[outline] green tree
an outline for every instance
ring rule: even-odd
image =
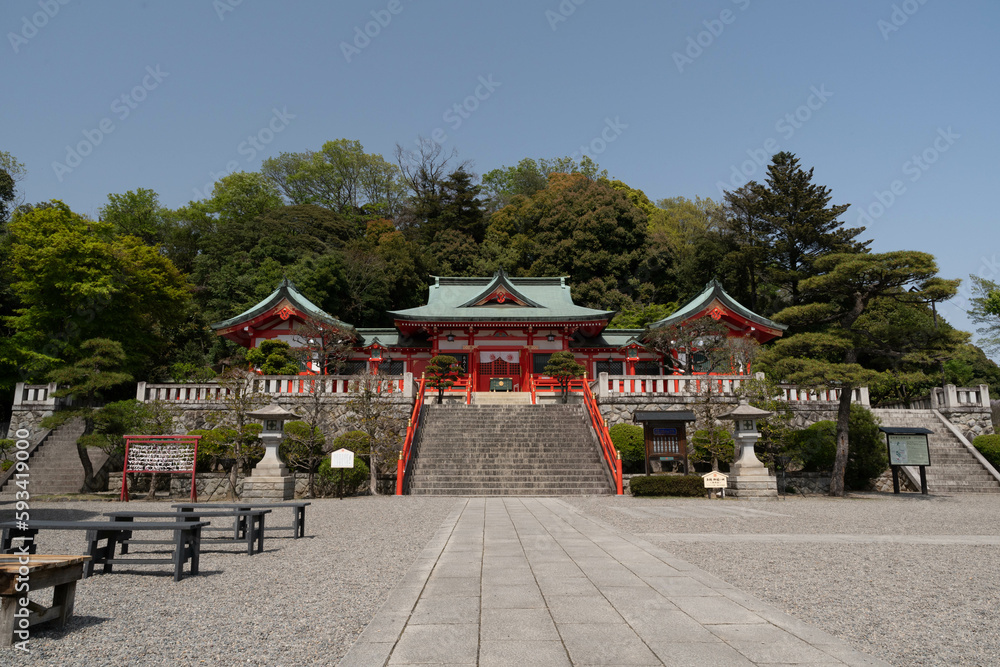
[[[252,464],[263,455],[263,447],[259,441],[262,425],[252,420],[249,415],[267,403],[267,397],[257,390],[255,374],[238,368],[233,368],[222,374],[218,381],[224,390],[220,408],[210,413],[207,418],[215,433],[214,444],[220,456],[230,459],[233,463],[229,469],[229,499],[234,500],[238,497],[237,490],[237,482],[240,471],[247,472]]]
[[[552,355],[543,370],[543,374],[556,379],[561,389],[561,399],[564,404],[568,402],[569,387],[571,380],[583,376],[586,371],[584,366],[576,362],[573,353],[569,351],[559,351]]]
[[[249,221],[283,205],[280,194],[273,184],[258,173],[250,172],[236,172],[223,177],[213,185],[212,195],[208,202],[210,209],[218,218],[221,223]]]
[[[393,216],[398,212],[404,193],[399,168],[386,160],[381,155],[365,153],[362,144],[356,140],[341,139],[326,142],[318,152],[286,153],[264,160],[261,173],[293,204],[313,204],[347,216],[359,223],[367,219]]]
[[[123,194],[108,194],[108,203],[99,210],[101,219],[112,224],[116,234],[135,236],[148,245],[155,245],[163,239],[165,226],[164,211],[160,205],[157,193],[150,189],[140,188],[133,191],[128,191]]]
[[[133,236],[115,237],[110,223],[90,221],[74,213],[63,202],[53,202],[52,206],[38,207],[17,216],[10,222],[12,290],[20,305],[7,321],[15,332],[15,343],[27,354],[39,359],[56,358],[71,361],[78,357],[80,342],[91,338],[108,337],[120,343],[126,354],[124,369],[134,375],[155,364],[169,343],[167,330],[191,300],[188,285],[176,267],[155,248],[147,246]]]
[[[734,461],[735,449],[733,437],[728,426],[718,417],[731,408],[719,394],[713,382],[704,381],[694,407],[698,428],[691,438],[692,453],[690,457],[691,461],[703,461],[711,463],[713,471],[718,471],[720,463],[730,464]]]
[[[287,342],[275,339],[262,340],[258,347],[248,350],[246,354],[246,361],[255,366],[265,375],[297,375],[300,369],[300,365]]]
[[[840,217],[850,205],[830,205],[831,194],[828,188],[813,183],[813,169],[802,170],[794,153],[781,152],[774,155],[767,171],[766,185],[752,183],[749,187],[763,225],[769,232],[770,249],[773,265],[772,273],[774,281],[788,291],[790,303],[794,306],[800,303],[800,281],[816,273],[813,264],[819,258],[829,254],[863,252],[870,243],[854,240],[865,228],[844,228]]]
[[[632,474],[645,472],[645,447],[644,430],[642,426],[620,423],[610,427],[608,431],[615,449],[621,453],[623,468],[623,472]]]
[[[729,372],[733,363],[729,342],[729,329],[726,325],[706,316],[677,323],[649,329],[645,334],[643,340],[646,348],[661,355],[665,366],[673,369],[675,373],[690,375],[694,373]]]
[[[326,458],[325,452],[326,437],[321,426],[309,423],[314,420],[322,420],[322,416],[313,416],[309,421],[301,420],[286,422],[284,426],[285,438],[280,447],[280,456],[291,468],[305,471],[307,475],[307,482],[308,498],[316,497],[316,472],[322,461]],[[315,379],[312,384],[319,384]]]
[[[400,418],[397,406],[393,401],[392,384],[382,372],[375,374],[363,374],[356,377],[350,384],[350,398],[347,404],[347,421],[354,429],[364,432],[368,437],[368,452],[370,472],[370,486],[372,495],[378,495],[378,476],[380,472],[388,472],[396,461],[395,455],[401,445],[400,431],[404,428],[404,421]]]
[[[852,490],[864,490],[889,467],[884,438],[878,430],[879,420],[870,411],[859,405],[851,405],[849,421],[849,454],[845,475],[845,488]],[[833,469],[836,457],[837,426],[835,422],[823,420],[804,429],[791,432],[789,439],[789,451],[806,472],[825,472]]]
[[[81,491],[93,491],[100,490],[90,458],[86,450],[87,437],[93,433],[98,400],[113,388],[132,380],[132,376],[120,370],[126,357],[122,345],[118,342],[102,338],[95,338],[84,341],[79,347],[81,356],[75,363],[64,365],[49,372],[48,380],[61,386],[54,396],[72,398],[75,404],[73,409],[58,412],[42,422],[42,427],[51,428],[77,417],[82,418],[84,422],[83,436],[77,440],[77,452],[84,470],[84,483]]]
[[[456,358],[448,355],[437,355],[430,360],[425,370],[428,385],[438,390],[437,404],[442,404],[444,391],[454,385],[462,371],[461,367],[457,362]]]
[[[997,282],[974,275],[970,275],[972,294],[970,301],[969,317],[974,324],[981,325],[976,331],[980,335],[979,344],[988,352],[995,354],[1000,354],[1000,286]]]
[[[863,352],[871,353],[872,340],[862,318],[875,299],[886,298],[912,303],[944,299],[955,293],[958,282],[939,279],[932,255],[913,251],[897,251],[880,254],[840,254],[823,256],[813,263],[818,275],[802,280],[800,284],[805,303],[789,307],[775,315],[775,319],[797,327],[799,332],[781,340],[765,353],[765,362],[772,376],[781,380],[807,386],[833,387],[840,390],[837,425],[837,450],[831,485],[831,495],[844,495],[844,477],[849,454],[848,433],[851,401],[855,388],[871,383],[880,374],[861,365],[859,358]]]

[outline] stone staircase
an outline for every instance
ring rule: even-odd
[[[416,458],[410,474],[409,493],[416,495],[452,495],[475,496],[521,495],[542,496],[607,494],[613,491],[583,407],[579,405],[481,405],[425,405],[416,439]]]
[[[530,392],[472,392],[472,404],[477,405],[531,405],[531,396]]]
[[[84,483],[84,471],[77,452],[76,441],[84,432],[84,424],[82,419],[73,419],[52,431],[35,450],[28,461],[30,478],[27,491],[33,496],[45,494],[79,493]],[[12,498],[19,488],[15,486],[16,478],[11,477],[0,491],[0,498]],[[98,450],[89,450],[89,454],[94,465],[95,472],[101,468],[107,456]]]
[[[929,438],[930,459],[931,465],[926,468],[928,493],[1000,493],[1000,484],[979,462],[937,416],[933,410],[905,410],[873,409],[872,412],[882,421],[882,426],[923,427],[933,431]]]

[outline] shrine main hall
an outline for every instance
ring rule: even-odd
[[[304,345],[302,328],[316,320],[351,332],[355,343],[345,371],[380,370],[396,376],[409,372],[419,377],[432,357],[443,353],[454,357],[472,383],[473,391],[490,391],[491,381],[501,378],[513,380],[513,391],[526,388],[531,377],[539,378],[553,353],[569,350],[592,378],[605,371],[610,375],[659,375],[672,373],[673,366],[641,344],[647,331],[708,316],[726,327],[730,336],[750,337],[762,344],[781,335],[786,327],[750,311],[731,297],[717,280],[712,280],[699,295],[669,316],[640,329],[614,329],[608,327],[616,312],[589,308],[575,304],[565,277],[511,277],[501,270],[491,277],[435,277],[425,305],[391,312],[394,328],[355,328],[318,308],[285,279],[270,295],[246,311],[213,326],[217,333],[248,348],[259,346],[262,341],[277,339],[299,348]],[[303,366],[302,372],[309,373],[318,369]]]

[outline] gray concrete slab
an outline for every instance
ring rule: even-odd
[[[825,632],[806,624],[634,536],[618,534],[555,498],[477,498],[461,500],[340,665],[720,665],[885,665]]]

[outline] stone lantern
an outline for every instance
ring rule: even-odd
[[[734,421],[736,462],[731,466],[730,481],[734,496],[746,498],[777,497],[777,482],[764,465],[756,456],[753,446],[760,437],[757,421],[772,416],[772,412],[750,406],[746,399],[741,399],[739,405],[727,413],[720,415],[719,419],[728,419]]]
[[[250,477],[244,483],[243,497],[248,498],[261,498],[285,500],[294,498],[294,479],[278,455],[279,446],[284,439],[283,425],[285,421],[298,418],[298,416],[276,404],[273,404],[247,415],[251,418],[262,421],[263,427],[260,438],[265,447],[264,457],[254,468]]]

